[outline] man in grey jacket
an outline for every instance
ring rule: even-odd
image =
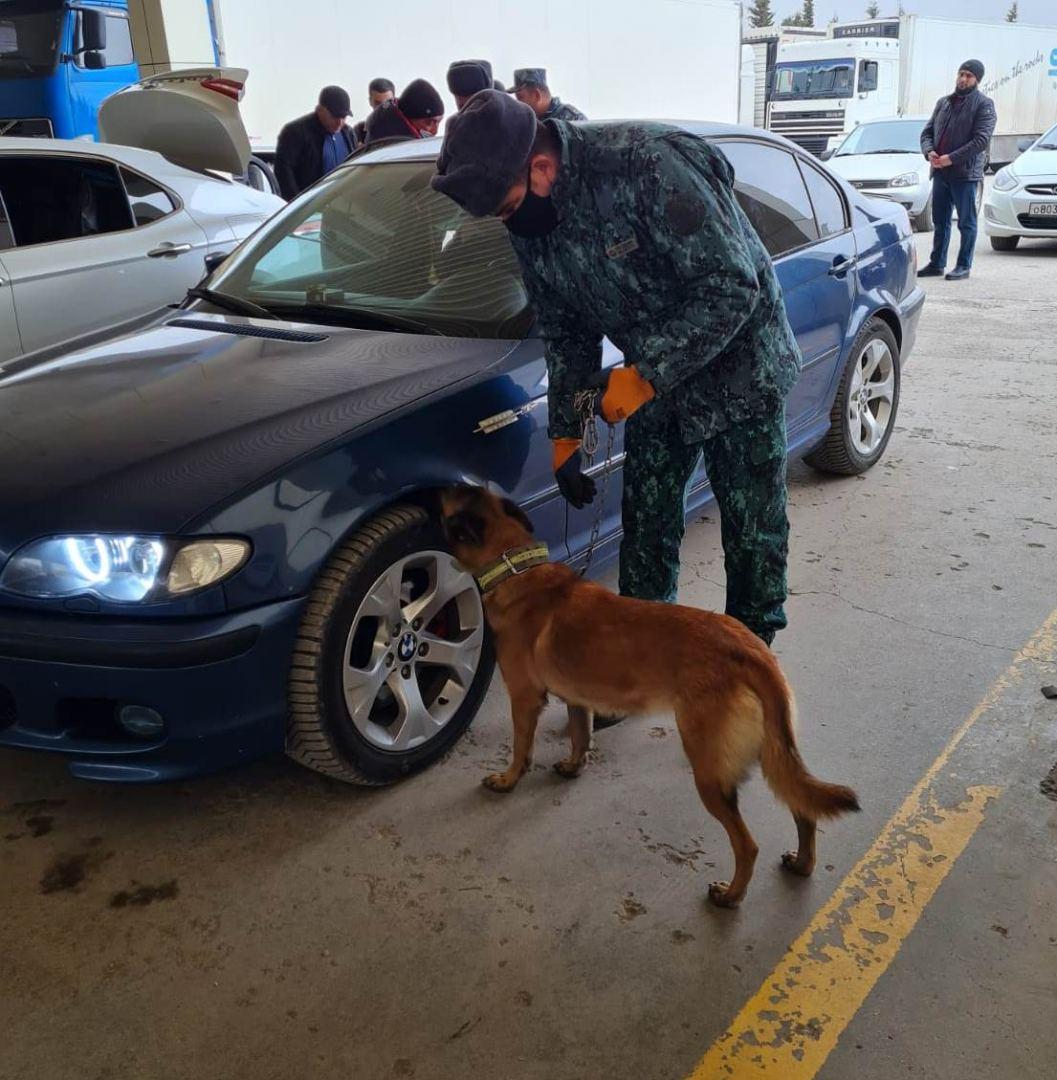
[[[977,235],[977,202],[990,142],[998,119],[993,102],[978,89],[985,70],[980,60],[967,60],[959,69],[955,92],[939,100],[921,135],[921,150],[932,166],[933,187],[934,243],[929,264],[919,272],[919,277],[944,277],[952,228],[952,212],[957,210],[961,244],[956,266],[945,278],[950,281],[964,280],[970,276]]]

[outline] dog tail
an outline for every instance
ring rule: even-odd
[[[832,818],[850,811],[858,811],[860,807],[856,793],[849,787],[822,781],[811,774],[803,762],[796,744],[794,729],[795,717],[795,703],[791,689],[780,670],[776,666],[768,666],[765,677],[756,687],[764,708],[764,734],[760,760],[765,779],[778,799],[785,803],[794,814],[813,820]]]

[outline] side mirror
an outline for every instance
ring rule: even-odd
[[[1034,138],[1020,138],[1017,143],[1017,148],[1020,153],[1026,152],[1036,141]]]
[[[229,252],[214,252],[206,255],[204,259],[205,270],[207,277],[217,270],[222,263],[228,258]]]
[[[83,8],[79,11],[81,22],[81,30],[82,48],[87,52],[100,52],[105,51],[107,43],[106,16],[102,10]]]
[[[82,55],[82,61],[83,67],[87,70],[93,70],[97,71],[106,69],[107,65],[105,53],[99,50],[87,50]]]
[[[820,161],[824,162],[830,160],[834,154],[834,150],[828,149],[818,155]]]

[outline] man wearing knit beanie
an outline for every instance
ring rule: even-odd
[[[977,205],[991,139],[997,123],[997,114],[992,100],[978,89],[986,71],[981,60],[969,59],[959,69],[954,93],[940,99],[922,133],[920,148],[932,166],[933,188],[934,243],[929,264],[919,272],[919,277],[945,277],[949,281],[965,280],[970,276],[978,230]],[[954,211],[957,210],[960,239],[959,254],[954,270],[945,273]]]
[[[397,98],[385,101],[374,110],[366,121],[366,147],[383,139],[412,139],[423,138],[437,134],[440,121],[444,115],[443,101],[435,88],[424,79],[417,79],[409,83]]]

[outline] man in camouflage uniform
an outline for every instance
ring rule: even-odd
[[[574,506],[591,501],[595,485],[581,470],[581,422],[572,403],[577,391],[599,383],[603,334],[623,351],[627,365],[602,375],[601,414],[611,424],[626,419],[620,588],[625,595],[671,602],[676,596],[686,490],[701,454],[720,509],[727,578],[727,610],[768,643],[785,624],[787,546],[785,398],[798,377],[800,357],[769,256],[734,197],[732,167],[706,140],[654,122],[573,126],[557,120],[542,124],[518,105],[485,90],[449,126],[432,185],[476,215],[499,214],[508,226],[545,342],[549,376],[550,432],[559,487]]]
[[[509,93],[532,108],[539,120],[586,121],[586,115],[573,106],[562,102],[560,98],[552,95],[547,83],[547,74],[544,68],[524,68],[514,71],[514,84]]]

